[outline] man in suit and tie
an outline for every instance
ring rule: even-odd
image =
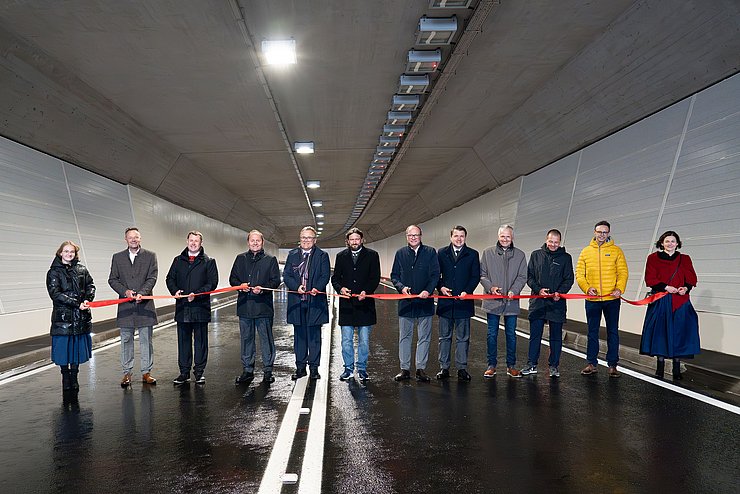
[[[456,337],[455,363],[459,381],[470,381],[471,377],[467,370],[467,363],[470,334],[470,320],[474,313],[474,304],[472,300],[460,300],[439,298],[436,312],[439,317],[439,356],[440,370],[435,377],[439,380],[448,379],[451,360],[451,344],[453,327]],[[439,293],[446,296],[462,296],[473,293],[480,281],[480,265],[478,252],[466,245],[466,228],[458,225],[451,230],[451,243],[437,252],[441,274],[438,285]]]
[[[142,381],[147,384],[156,384],[156,380],[151,374],[153,363],[153,349],[152,338],[153,326],[158,322],[153,300],[142,300],[142,296],[151,296],[159,274],[156,254],[141,247],[141,236],[137,227],[130,227],[125,230],[126,249],[113,255],[108,283],[120,298],[133,298],[133,301],[117,305],[117,324],[120,328],[121,340],[121,361],[123,376],[120,385],[125,388],[131,384],[134,356],[134,333],[137,328],[139,332]]]
[[[294,350],[296,358],[296,372],[290,378],[297,380],[307,375],[306,370],[307,364],[310,371],[310,379],[315,380],[320,378],[319,369],[321,348],[321,326],[329,321],[327,296],[325,292],[330,276],[330,266],[328,253],[316,247],[317,232],[312,226],[305,226],[300,233],[300,247],[290,251],[286,260],[283,275],[283,280],[288,290],[287,322],[294,325]]]
[[[342,355],[344,363],[344,370],[338,379],[345,380],[352,376],[356,366],[360,380],[364,382],[368,379],[367,366],[369,351],[369,337],[372,326],[376,324],[375,299],[365,297],[374,293],[380,283],[380,262],[378,252],[363,246],[364,236],[362,231],[357,228],[352,228],[345,233],[347,248],[336,255],[333,275],[331,279],[333,287],[337,292],[351,298],[342,298],[339,302],[339,324],[341,328],[342,346]],[[357,361],[355,365],[354,339],[355,329],[358,334]]]

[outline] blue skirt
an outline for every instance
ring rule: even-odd
[[[689,300],[676,310],[672,312],[672,298],[669,294],[648,306],[645,318],[640,348],[641,354],[671,358],[691,358],[700,352],[698,316]]]
[[[63,366],[70,364],[80,364],[86,362],[91,358],[92,352],[92,339],[89,333],[88,334],[65,336],[52,336],[51,359],[55,364]]]

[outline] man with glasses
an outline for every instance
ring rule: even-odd
[[[430,295],[437,286],[440,276],[440,271],[437,253],[434,248],[421,244],[422,229],[416,225],[410,225],[406,230],[407,246],[396,251],[391,273],[391,281],[399,293],[418,296],[418,298],[403,299],[398,302],[399,328],[399,355],[401,371],[394,377],[396,381],[410,380],[411,347],[414,323],[416,323],[418,338],[416,352],[416,381],[429,383],[430,379],[425,372],[429,351],[431,333],[432,317],[434,313],[434,302]]]
[[[329,321],[327,297],[325,292],[330,276],[330,266],[328,254],[316,246],[317,231],[311,226],[305,226],[300,233],[300,247],[290,251],[286,260],[283,275],[283,280],[289,292],[287,302],[287,322],[294,325],[294,351],[296,358],[296,372],[291,377],[294,381],[306,376],[306,364],[310,370],[310,379],[315,380],[321,377],[318,371],[321,349],[321,326]]]
[[[602,313],[605,320],[607,332],[607,360],[609,377],[619,378],[620,374],[617,369],[619,342],[618,327],[621,297],[626,287],[628,276],[628,267],[622,250],[614,244],[610,236],[610,224],[606,221],[599,221],[594,227],[594,236],[589,245],[582,250],[577,263],[576,272],[576,280],[582,291],[593,298],[585,300],[585,309],[588,329],[587,350],[587,364],[580,374],[589,375],[597,373],[597,359],[599,348],[599,332]]]

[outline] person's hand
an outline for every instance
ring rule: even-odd
[[[674,294],[678,292],[678,289],[675,287],[668,285],[665,290],[669,293]]]
[[[125,295],[126,298],[135,298],[136,294],[134,291],[129,289],[130,290],[126,290],[124,295]]]
[[[239,286],[241,287],[240,291],[247,293],[248,293],[252,290],[248,283],[243,283]]]
[[[428,291],[424,290],[419,294],[419,298],[424,299],[428,298],[430,294],[429,293]]]
[[[440,293],[445,296],[451,296],[452,294],[451,290],[450,289],[446,287],[442,287],[440,290]]]
[[[549,290],[548,288],[543,288],[539,290],[538,295],[542,296],[546,296],[550,295]]]
[[[340,294],[347,297],[351,296],[351,290],[345,287],[342,287],[340,290]]]
[[[459,297],[461,297],[461,298],[466,296],[467,294],[467,293],[463,291],[463,292],[460,293]]]
[[[188,296],[187,298],[188,302],[192,302],[194,300],[195,296],[195,295],[192,291]]]
[[[401,292],[402,294],[409,295],[411,294],[411,290],[410,287],[404,287]]]
[[[313,296],[317,295],[319,292],[320,291],[316,288],[312,288],[310,292],[309,293]]]
[[[362,301],[363,300],[366,298],[366,291],[362,290],[364,291],[361,291],[358,297],[358,300]]]
[[[259,295],[262,291],[262,287],[260,286],[256,286],[251,288],[252,293]]]
[[[175,298],[178,299],[184,297],[183,293],[182,295],[182,290],[178,290],[174,295]]]
[[[686,294],[688,291],[687,287],[683,286],[677,289],[677,293],[682,296]]]
[[[553,300],[556,301],[560,300],[560,294],[557,292],[556,291],[553,295]]]
[[[501,295],[501,291],[500,287],[493,286],[490,291],[491,294],[497,295]]]
[[[141,303],[142,301],[142,295],[138,293],[136,293],[135,296],[136,303]]]
[[[302,285],[300,285],[297,290],[299,292],[297,293],[304,294],[306,292],[305,287]]]
[[[597,288],[591,287],[587,289],[587,295],[592,296],[597,296],[598,294],[598,293],[596,289]]]
[[[512,297],[516,294],[512,291],[509,291],[507,295],[509,296],[507,297]]]
[[[611,296],[617,298],[621,297],[622,293],[621,290],[617,289],[615,289],[612,293],[611,291]]]
[[[80,310],[89,310],[89,301],[85,300],[80,304]]]

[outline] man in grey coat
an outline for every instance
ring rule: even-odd
[[[483,252],[480,263],[481,269],[481,278],[480,282],[487,294],[515,296],[520,294],[527,281],[527,265],[524,252],[514,247],[513,242],[513,227],[507,224],[500,227],[498,231],[498,241],[496,245],[488,248]],[[482,308],[487,314],[487,341],[488,367],[484,374],[484,378],[493,378],[496,374],[497,358],[497,339],[500,317],[504,316],[506,343],[507,374],[512,377],[521,378],[521,372],[515,368],[516,360],[516,323],[520,308],[518,299],[483,299]]]
[[[153,353],[152,336],[153,326],[158,322],[153,300],[142,300],[142,296],[151,296],[157,280],[158,270],[156,254],[141,247],[141,236],[137,227],[130,227],[125,230],[126,249],[113,255],[108,283],[120,298],[133,298],[133,301],[118,304],[117,323],[121,333],[121,362],[123,374],[121,386],[125,388],[131,384],[134,356],[134,334],[137,327],[139,331],[142,381],[147,384],[156,384],[156,380],[151,374],[153,363]]]

